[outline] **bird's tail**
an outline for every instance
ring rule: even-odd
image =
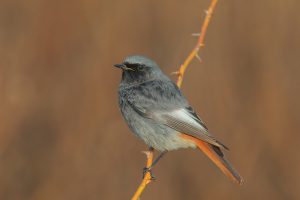
[[[214,146],[196,138],[185,134],[181,134],[181,137],[185,139],[192,140],[202,152],[204,152],[220,169],[224,174],[232,180],[240,185],[244,184],[243,183],[243,179],[239,174],[231,165],[226,159],[223,154],[219,147]]]

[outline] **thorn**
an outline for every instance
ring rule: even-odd
[[[175,75],[179,76],[180,74],[180,72],[178,71],[174,71],[176,72],[172,72],[171,75]]]
[[[201,62],[202,62],[202,60],[199,55],[198,53],[194,56]]]
[[[208,15],[209,13],[209,11],[208,10],[204,10],[205,14]]]
[[[192,33],[192,36],[199,37],[201,34],[202,33]]]

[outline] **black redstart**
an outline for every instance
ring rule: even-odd
[[[211,134],[208,131],[207,127],[194,111],[175,83],[173,82],[164,74],[156,63],[150,59],[143,56],[135,55],[125,58],[124,63],[114,65],[122,70],[122,78],[119,87],[119,104],[121,112],[125,120],[132,132],[142,140],[150,147],[162,152],[160,156],[153,163],[151,167],[145,170],[150,171],[153,166],[167,151],[190,147],[195,148],[197,147],[205,153],[222,171],[226,175],[231,179],[241,185],[243,180],[239,174],[226,159],[221,149],[227,149],[227,147],[219,141]]]

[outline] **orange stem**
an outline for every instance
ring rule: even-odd
[[[141,194],[144,190],[147,185],[151,182],[151,176],[150,172],[147,172],[144,177],[142,181],[134,195],[131,200],[138,200]],[[146,167],[149,168],[151,165],[153,161],[153,150],[151,150],[143,152],[146,154],[147,158],[147,163]]]
[[[177,73],[178,74],[177,85],[179,87],[181,87],[183,81],[183,77],[186,70],[188,66],[193,59],[194,58],[198,56],[198,53],[200,49],[204,46],[204,40],[207,30],[209,24],[213,13],[215,8],[218,1],[219,0],[212,0],[210,5],[207,11],[206,12],[206,16],[202,25],[200,35],[196,44],[196,45],[190,53],[184,62],[179,69]]]

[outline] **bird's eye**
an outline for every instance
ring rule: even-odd
[[[143,71],[143,66],[141,65],[140,64],[137,68],[137,70],[141,71],[142,69]]]
[[[143,64],[132,64],[126,63],[125,66],[126,64],[127,68],[131,69],[133,71],[143,71],[145,69],[145,65]]]
[[[145,65],[141,64],[137,66],[137,70],[142,71],[145,69]]]

